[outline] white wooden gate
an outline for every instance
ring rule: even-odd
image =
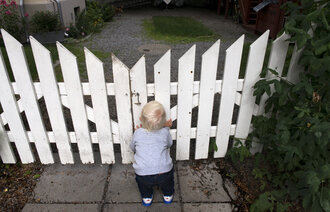
[[[218,149],[214,154],[214,158],[224,157],[227,151],[230,135],[243,140],[248,136],[252,115],[263,113],[263,106],[267,96],[263,97],[260,108],[255,103],[255,98],[253,94],[253,85],[258,81],[264,60],[268,40],[269,30],[250,45],[248,61],[244,79],[238,79],[244,40],[244,34],[226,50],[226,54],[223,80],[216,80],[220,44],[220,40],[214,43],[202,56],[202,64],[200,81],[194,81],[195,58],[196,46],[194,45],[179,59],[178,74],[178,82],[170,82],[170,61],[171,51],[166,52],[154,66],[154,83],[146,84],[146,69],[144,56],[130,69],[117,58],[112,55],[114,83],[107,83],[104,76],[103,63],[85,47],[85,55],[89,82],[83,84],[80,80],[76,57],[58,42],[57,46],[64,82],[57,82],[54,73],[50,52],[31,36],[31,44],[40,82],[32,82],[22,45],[5,31],[1,30],[7,52],[15,79],[15,83],[10,81],[3,58],[0,51],[0,100],[3,111],[0,118],[0,155],[3,163],[16,163],[16,157],[9,142],[14,142],[19,156],[22,163],[31,163],[35,161],[35,156],[31,149],[30,143],[34,142],[41,162],[45,164],[55,163],[50,143],[56,143],[61,163],[66,164],[74,163],[71,143],[77,143],[79,151],[80,158],[83,163],[94,163],[92,144],[99,144],[102,163],[110,164],[115,162],[113,144],[120,144],[123,163],[131,163],[134,155],[128,147],[133,133],[133,126],[139,124],[139,117],[142,107],[147,101],[147,96],[152,96],[164,105],[168,117],[177,120],[177,129],[171,129],[172,138],[176,141],[176,160],[188,160],[191,148],[191,139],[196,139],[195,159],[207,158],[210,138],[215,136]],[[284,34],[273,42],[269,63],[269,67],[281,73],[289,44],[287,35]],[[297,81],[299,68],[297,62],[300,52],[295,49],[291,61],[287,80]],[[44,97],[51,125],[52,131],[46,131],[40,111],[38,100]],[[216,93],[221,94],[221,100],[217,126],[211,126],[214,97]],[[115,107],[108,104],[107,96],[115,96],[118,122],[111,120],[108,107]],[[68,132],[65,122],[62,105],[70,109],[74,131]],[[197,127],[191,127],[192,109],[198,106],[198,116]],[[235,104],[240,106],[237,123],[232,125],[232,117]],[[20,115],[24,111],[26,115],[30,131],[26,131]],[[84,103],[84,95],[90,95],[92,100],[93,108]],[[177,95],[177,105],[170,108],[170,95]],[[95,123],[97,132],[89,132],[88,120]],[[7,123],[10,130],[4,130]]]

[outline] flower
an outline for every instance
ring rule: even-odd
[[[5,12],[5,14],[10,15],[11,14],[11,10],[10,12],[9,10]]]
[[[66,27],[66,31],[69,31],[71,29],[67,28]]]
[[[83,36],[85,36],[85,33],[83,32],[80,34]]]
[[[26,13],[25,12],[24,17],[28,17],[29,15],[30,14]]]

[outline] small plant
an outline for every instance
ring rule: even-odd
[[[37,33],[47,32],[56,31],[60,30],[61,28],[58,14],[54,12],[46,11],[39,11],[34,14],[33,14],[31,18],[30,25],[32,32]]]
[[[24,22],[22,18],[20,17],[19,13],[18,6],[14,0],[12,0],[8,2],[5,0],[0,0],[0,28],[4,29],[18,40],[21,40],[22,36],[24,32]]]

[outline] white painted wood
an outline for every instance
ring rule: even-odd
[[[45,164],[49,164],[54,163],[54,159],[46,132],[40,112],[39,106],[37,102],[37,98],[31,78],[30,73],[26,59],[23,46],[13,37],[4,30],[1,30],[7,52],[8,56],[15,79],[22,103],[22,104],[25,109],[25,113],[30,127],[36,142],[35,144],[41,163]]]
[[[170,61],[171,55],[171,50],[168,50],[157,62],[154,66],[154,71],[155,91],[155,100],[159,102],[163,105],[164,108],[166,113],[166,119],[170,119],[170,69],[171,65]]]
[[[95,144],[99,144],[97,132],[91,132],[90,135],[92,139],[92,143]],[[77,139],[75,133],[76,132],[69,132],[69,136],[71,141],[71,143],[77,143]],[[217,126],[211,126],[210,131],[210,137],[216,137],[217,130]],[[191,140],[196,138],[197,131],[197,128],[194,127],[190,129]],[[171,137],[172,135],[173,140],[176,140],[177,134],[177,129],[170,129]],[[48,132],[49,140],[50,138],[50,143],[55,143],[54,133],[52,132]],[[230,128],[230,135],[234,135],[236,126],[235,124],[232,124]],[[15,142],[14,141],[13,135],[11,131],[7,131],[7,134],[11,142]],[[29,131],[27,131],[27,134],[29,138],[29,142],[34,143],[33,136],[32,138],[32,133]],[[113,135],[113,138],[114,142],[120,144],[119,140],[119,136],[115,135]]]
[[[177,127],[176,160],[189,160],[190,140],[190,133],[192,112],[193,94],[193,86],[195,63],[195,59],[196,45],[194,45],[179,59],[178,72],[178,92],[177,115]]]
[[[70,108],[72,119],[77,138],[80,157],[82,163],[94,163],[94,160],[90,136],[88,124],[86,112],[85,105],[82,93],[82,89],[76,57],[62,45],[57,41],[57,48],[62,71],[66,89],[68,96],[68,101]]]
[[[1,49],[0,52],[0,91],[1,95],[0,96],[0,100],[3,111],[3,115],[6,114],[6,119],[8,123],[13,136],[12,136],[16,146],[19,155],[21,160],[25,164],[34,162],[34,157],[32,153],[28,138],[22,121],[18,111],[18,107],[13,92],[4,61],[3,59]]]
[[[86,48],[84,48],[86,60],[86,64],[88,76],[90,84],[90,88],[94,114],[95,121],[100,149],[102,163],[111,164],[115,162],[112,134],[110,119],[109,108],[107,97],[107,93],[105,84],[105,80],[103,64],[97,57]]]
[[[298,49],[297,45],[295,44],[291,59],[289,67],[287,76],[287,80],[295,84],[299,82],[299,76],[300,72],[304,69],[298,63],[300,57],[303,49]]]
[[[133,153],[129,147],[133,133],[133,126],[132,113],[130,93],[129,82],[129,69],[116,57],[112,54],[112,60],[113,72],[115,87],[115,95],[118,121],[119,137],[121,147],[122,163],[126,164],[133,162]]]
[[[12,149],[10,143],[8,136],[5,130],[1,118],[0,121],[0,156],[3,163],[10,164],[16,163],[16,158]]]
[[[134,123],[134,127],[140,124],[140,122],[139,118],[141,114],[142,108],[147,102],[147,92],[146,73],[145,58],[143,55],[139,60],[133,67],[130,71],[131,89],[132,99],[133,117]]]
[[[284,33],[273,42],[271,50],[269,59],[268,68],[276,71],[281,77],[284,66],[288,48],[289,43],[288,38],[289,40],[290,36]],[[264,114],[264,109],[265,103],[269,96],[265,93],[262,97],[260,102],[259,105],[259,114]],[[268,80],[275,79],[279,80],[278,79],[275,75],[268,71],[265,78]],[[273,92],[273,86],[271,86],[271,92]]]
[[[35,61],[40,81],[41,90],[44,96],[45,102],[47,109],[50,121],[55,138],[59,155],[60,160],[62,164],[73,164],[74,162],[72,151],[64,117],[58,89],[51,58],[50,52],[35,39],[30,35],[30,40]]]
[[[237,125],[235,134],[235,138],[242,139],[242,143],[244,143],[244,139],[246,139],[248,135],[254,107],[255,103],[255,96],[253,96],[253,91],[254,91],[253,87],[255,83],[259,80],[262,69],[264,59],[267,46],[268,39],[269,33],[268,29],[264,34],[259,37],[255,42],[250,45],[249,53],[245,75],[244,85],[243,88],[240,107],[237,121]]]
[[[221,98],[219,112],[217,128],[216,144],[219,150],[214,153],[214,158],[224,157],[227,151],[231,125],[232,118],[236,94],[238,77],[239,76],[240,66],[243,48],[244,40],[244,34],[239,39],[226,50],[226,55],[223,80]]]
[[[219,40],[203,54],[202,58],[200,87],[198,115],[197,130],[196,144],[195,159],[207,158],[208,154],[209,143],[210,137],[210,132],[212,113],[214,98],[216,75],[218,63],[219,52],[220,44],[220,40]]]

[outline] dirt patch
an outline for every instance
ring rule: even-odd
[[[23,165],[19,163],[11,165],[7,164],[2,164],[1,162],[0,167],[0,211],[21,211],[24,206],[28,201],[32,201],[34,196],[33,194],[33,190],[43,170],[43,164],[38,163]]]

